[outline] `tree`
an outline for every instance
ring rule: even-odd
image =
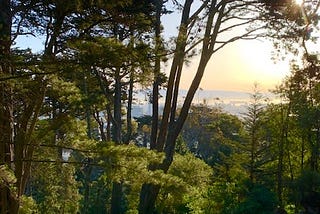
[[[295,168],[299,165],[299,159],[296,155],[300,156],[295,152],[300,150],[298,130],[295,122],[291,115],[290,111],[291,104],[284,100],[278,104],[268,104],[262,113],[261,119],[262,119],[263,138],[269,152],[269,161],[264,169],[264,174],[274,175],[268,179],[264,179],[268,187],[273,189],[277,194],[279,210],[283,210],[288,202],[287,194],[289,187],[288,183],[292,182],[295,177],[297,176],[299,169]]]
[[[251,102],[248,108],[247,113],[245,113],[245,123],[246,129],[248,133],[248,151],[250,158],[249,167],[248,165],[249,176],[251,183],[255,183],[257,178],[257,173],[260,166],[259,162],[263,162],[262,160],[261,151],[263,148],[263,141],[261,133],[262,127],[261,119],[262,113],[264,107],[262,102],[263,98],[262,94],[260,93],[257,85],[255,83],[254,87],[254,91],[251,95]]]
[[[165,82],[163,76],[164,76],[161,72],[161,61],[164,50],[163,49],[163,43],[161,35],[161,17],[163,13],[168,13],[167,11],[163,11],[164,3],[167,1],[159,0],[155,2],[155,13],[154,32],[155,48],[154,46],[155,51],[154,70],[154,75],[152,93],[152,126],[150,140],[150,148],[152,149],[156,149],[156,145],[157,137],[159,122],[159,102],[158,100],[160,95],[159,93],[159,89],[164,82]]]
[[[107,100],[106,111],[112,123],[111,140],[118,145],[130,142],[132,133],[131,113],[131,109],[133,97],[133,91],[134,83],[138,80],[142,83],[142,79],[147,77],[149,68],[148,47],[142,40],[143,36],[150,31],[150,25],[153,21],[150,14],[154,13],[153,12],[152,2],[148,1],[137,4],[133,1],[130,5],[121,6],[117,7],[115,11],[109,11],[108,8],[101,8],[105,13],[101,15],[97,14],[93,11],[96,16],[92,21],[92,25],[85,29],[86,31],[84,35],[80,37],[73,47],[76,50],[78,59],[84,64],[89,71],[95,75]],[[123,208],[121,203],[122,199],[122,186],[119,182],[114,184],[111,202],[111,213],[123,213]],[[128,95],[126,100],[128,104],[127,111],[127,133],[123,136],[122,106],[123,98],[126,97],[125,91],[128,85]],[[102,31],[94,31],[97,27]],[[91,10],[89,12],[86,16],[90,16]],[[93,62],[92,58],[96,59]]]
[[[1,82],[0,85],[0,125],[0,132],[2,133],[0,139],[0,162],[1,166],[7,167],[11,168],[12,154],[10,148],[13,142],[13,115],[12,88],[10,83]],[[0,75],[3,76],[12,75],[12,66],[10,65],[10,61],[11,33],[12,17],[10,11],[10,0],[4,0],[0,2],[1,6],[0,13],[0,59]],[[6,213],[9,211],[17,212],[18,207],[18,203],[16,194],[10,190],[6,184],[1,182],[0,187],[0,192],[1,204],[0,213]]]
[[[173,163],[167,173],[174,178],[166,183],[162,185],[161,192],[160,190],[157,206],[157,211],[164,213],[171,213],[204,212],[206,208],[203,202],[205,200],[203,196],[209,186],[211,182],[212,173],[212,169],[202,160],[196,157],[188,152],[183,155],[177,154],[174,159]]]
[[[244,33],[225,40],[221,42],[219,37],[226,31],[255,22],[259,14],[255,6],[261,4],[254,1],[205,1],[201,2],[191,11],[193,4],[193,0],[187,0],[181,5],[182,11],[181,22],[180,22],[178,35],[176,40],[175,49],[168,80],[165,105],[156,143],[156,150],[166,152],[166,157],[162,165],[155,167],[167,171],[172,162],[176,140],[182,128],[187,116],[194,96],[199,85],[207,64],[213,54],[226,45],[239,39],[245,39],[256,38],[255,32],[262,28],[261,26]],[[196,74],[189,89],[179,116],[176,116],[177,101],[179,84],[185,58],[195,46],[202,44],[199,64],[197,70]],[[151,213],[155,204],[155,200],[159,191],[159,186],[145,184],[142,189],[141,193],[140,208],[140,213]],[[238,16],[245,14],[247,9],[247,16]],[[203,30],[203,33],[198,33]]]
[[[291,181],[306,168],[310,168],[315,171],[318,169],[318,155],[317,128],[318,114],[315,106],[317,102],[317,72],[318,63],[316,59],[319,52],[311,48],[313,44],[318,42],[316,30],[319,19],[319,13],[320,1],[306,1],[297,4],[295,1],[281,1],[281,5],[271,1],[267,1],[267,6],[272,17],[269,21],[270,34],[278,51],[278,57],[284,53],[280,49],[293,53],[295,55],[291,66],[292,74],[288,76],[280,88],[280,95],[286,99],[287,107],[281,106],[282,118],[281,132],[279,140],[278,189],[278,195],[280,202],[282,202],[281,189],[282,177],[280,169],[284,167],[282,159],[282,155],[289,152],[288,158],[291,177]],[[296,166],[294,159],[290,160],[290,153],[288,143],[296,148],[301,153],[293,155],[300,161],[298,170],[292,166]],[[289,121],[293,121],[297,126],[288,127]],[[289,134],[295,132],[295,137]],[[307,160],[309,167],[306,164]]]
[[[80,192],[84,194],[84,200],[93,200],[89,183],[95,184],[94,192],[100,184],[105,188],[100,197],[109,197],[110,182],[103,184],[102,169],[92,166],[100,160],[107,165],[121,170],[108,173],[108,168],[104,168],[107,178],[115,182],[111,206],[111,213],[119,213],[137,206],[141,187],[139,213],[152,213],[157,203],[159,210],[173,211],[200,210],[203,202],[200,196],[205,190],[194,185],[193,178],[184,177],[184,173],[194,176],[185,166],[185,157],[192,159],[195,167],[202,167],[203,163],[191,156],[176,156],[175,161],[181,161],[180,165],[174,162],[174,154],[177,150],[182,153],[186,152],[184,147],[177,148],[176,144],[182,141],[179,136],[187,137],[182,128],[188,127],[187,115],[194,117],[198,130],[192,131],[208,136],[211,142],[203,140],[202,148],[211,148],[214,154],[198,153],[215,167],[222,188],[227,186],[223,181],[234,182],[233,171],[243,172],[241,166],[233,163],[242,148],[242,124],[237,118],[217,111],[210,119],[206,130],[201,130],[203,120],[196,117],[190,110],[208,111],[201,106],[197,109],[191,106],[192,100],[198,88],[207,63],[213,54],[228,44],[239,39],[252,39],[265,35],[264,27],[274,30],[280,28],[282,19],[295,24],[292,31],[304,36],[302,40],[305,51],[309,40],[314,35],[308,31],[317,19],[316,14],[319,7],[310,8],[316,1],[304,1],[304,10],[300,11],[286,0],[276,5],[275,1],[235,0],[173,1],[176,7],[181,9],[182,16],[173,52],[173,58],[168,81],[161,71],[161,61],[166,53],[161,35],[161,15],[169,12],[166,1],[87,1],[55,1],[0,1],[0,57],[0,137],[1,213],[17,213],[20,198],[32,206],[32,198],[22,199],[32,171],[32,179],[53,181],[53,177],[37,174],[34,167],[45,161],[53,176],[58,173],[60,168],[63,173],[54,185],[37,185],[39,192],[46,194],[47,200],[35,198],[41,207],[61,211],[67,211],[53,206],[63,205],[58,195],[71,205],[60,189],[63,182],[70,182],[70,195],[78,199],[74,170],[83,171],[85,175],[80,179],[84,185]],[[297,72],[290,84],[294,89],[287,90],[292,104],[282,117],[281,130],[274,130],[273,124],[252,122],[251,133],[251,178],[255,177],[254,168],[258,169],[257,162],[273,161],[267,168],[273,170],[277,158],[278,196],[282,198],[285,158],[290,153],[285,151],[290,133],[287,126],[290,110],[297,114],[301,129],[295,138],[305,132],[304,139],[308,148],[304,149],[304,141],[298,139],[303,168],[307,159],[313,171],[317,171],[319,150],[318,141],[318,110],[318,62],[308,50],[303,72]],[[156,154],[119,144],[129,144],[132,138],[131,108],[136,82],[140,84],[145,78],[153,80],[153,93],[151,97],[153,108],[150,148],[166,154],[163,162]],[[197,72],[185,98],[182,108],[178,111],[177,102],[179,85],[185,61],[200,48],[200,59]],[[29,50],[12,49],[13,40],[20,34],[26,35],[43,36],[45,40],[44,52],[36,55]],[[99,157],[75,152],[79,146],[89,144],[104,145],[112,139],[118,146],[112,151],[118,151],[116,158],[110,150]],[[268,143],[266,131],[254,125],[269,127],[274,133],[272,140],[278,139],[278,144],[272,148],[277,156],[254,157],[256,153],[263,152],[264,144],[258,152],[257,144]],[[159,89],[167,81],[167,91],[165,107],[160,121],[158,107]],[[84,167],[65,166],[62,154],[66,147],[73,150],[73,154],[77,159],[73,162]],[[248,201],[242,205],[246,208],[260,192],[268,192],[258,188],[257,195],[254,188],[248,192]],[[142,128],[146,139],[149,133],[149,121]],[[127,104],[126,127],[123,118],[123,103]],[[51,199],[56,202],[50,207],[42,204]],[[81,130],[82,135],[75,132],[73,126],[79,123],[83,125],[75,127]],[[87,212],[95,207],[85,205],[81,211]],[[50,160],[39,160],[34,158],[44,158],[40,153],[46,154]],[[78,210],[78,202],[73,204],[71,212]],[[101,110],[107,114],[106,120],[102,120]],[[177,187],[180,192],[170,191],[171,186]],[[248,26],[247,31],[233,29]],[[236,189],[232,182],[230,193]],[[251,112],[259,112],[258,108],[254,107]],[[87,133],[83,135],[85,125],[86,121]],[[252,118],[258,118],[259,114],[254,113]],[[48,191],[51,187],[60,191]],[[265,24],[269,17],[274,17]],[[171,200],[170,195],[177,196]],[[240,33],[235,35],[228,32]]]
[[[12,168],[15,174],[16,178],[15,190],[11,191],[4,186],[1,190],[1,198],[3,203],[1,207],[1,212],[17,213],[19,208],[18,203],[25,190],[31,167],[31,161],[25,161],[32,159],[37,141],[33,138],[33,134],[39,119],[44,110],[42,106],[45,98],[54,119],[60,118],[69,113],[68,105],[65,105],[59,96],[53,96],[50,94],[51,86],[55,87],[69,78],[63,75],[58,78],[52,74],[54,74],[64,71],[63,54],[66,47],[66,38],[69,38],[74,33],[73,28],[67,20],[71,17],[75,17],[75,14],[79,14],[77,9],[84,8],[86,2],[74,1],[63,2],[64,1],[44,1],[40,2],[30,1],[1,1],[1,51],[1,117],[1,133],[3,133],[1,140],[1,165],[5,164]],[[30,51],[23,51],[19,50],[15,51],[10,50],[15,38],[20,35],[41,35],[45,37],[45,44],[44,51],[42,56],[30,54]],[[60,132],[61,124],[56,127],[56,135],[52,140],[57,141],[63,137],[63,133]],[[57,152],[61,151],[60,147]]]
[[[232,168],[237,165],[241,165],[241,161],[234,161],[233,156],[238,154],[245,141],[244,136],[244,129],[242,121],[235,116],[226,113],[219,109],[209,107],[204,105],[192,106],[187,119],[182,130],[181,135],[188,146],[191,152],[202,159],[208,164],[215,169],[215,178],[230,181],[231,177],[237,176],[236,173],[231,173]]]
[[[319,13],[320,1],[312,1],[306,0],[299,4],[296,1],[290,0],[288,1],[262,1],[265,3],[268,13],[265,14],[270,18],[266,20],[269,24],[268,23],[267,27],[269,31],[268,34],[273,40],[277,49],[279,54],[284,53],[279,50],[282,49],[296,54],[301,53],[301,46],[302,48],[302,52],[309,53],[308,48],[309,44],[317,41],[316,36],[316,27],[319,20]]]
[[[319,121],[318,110],[317,106],[319,101],[318,97],[319,93],[318,89],[319,85],[319,81],[318,77],[319,67],[317,61],[311,62],[305,61],[305,64],[303,68],[299,68],[297,65],[292,68],[292,74],[287,80],[284,84],[285,89],[284,94],[288,97],[291,107],[291,114],[294,115],[298,123],[298,125],[301,130],[302,137],[305,142],[307,142],[310,150],[310,155],[309,166],[312,170],[317,171],[318,169],[318,156],[319,150],[318,143],[318,127]],[[305,166],[301,167],[304,168]]]
[[[255,185],[254,187],[249,188],[250,191],[246,193],[246,199],[240,203],[239,204],[237,208],[235,209],[234,213],[240,214],[244,214],[246,213],[250,214],[257,213],[270,214],[275,212],[276,206],[276,199],[275,194],[268,189],[263,186],[259,185]]]

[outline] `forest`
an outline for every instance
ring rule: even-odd
[[[148,0],[0,0],[0,214],[63,213],[109,213],[113,214],[130,213],[150,214],[155,213],[251,214],[320,213],[320,75],[319,38],[320,0]],[[252,92],[250,103],[245,114],[240,117],[225,112],[219,108],[192,102],[196,94],[209,61],[215,62],[214,55],[226,46],[239,40],[251,40],[265,39],[273,42],[275,61],[289,55],[293,56],[290,63],[290,74],[272,92],[279,98],[279,102],[268,102],[256,86]],[[186,67],[195,56],[199,58],[195,74],[181,106],[177,104],[180,83]],[[152,114],[134,118],[132,111],[136,92],[148,89],[148,101],[152,106]],[[175,13],[178,20],[177,32],[174,38],[165,37],[163,17]],[[38,52],[20,47],[16,39],[33,37],[43,41],[42,51]],[[164,109],[159,108],[160,90],[166,90]],[[232,63],[233,58],[225,59]]]

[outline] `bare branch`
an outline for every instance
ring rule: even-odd
[[[206,0],[206,1],[202,3],[201,7],[198,8],[197,11],[196,11],[190,16],[189,21],[190,22],[194,21],[192,20],[196,20],[196,19],[203,10],[208,4],[210,0]]]
[[[251,20],[253,19],[249,20],[245,22],[243,22],[229,26],[218,31],[218,33],[222,33],[226,31],[228,31],[234,28],[246,25],[251,23],[255,21],[256,20]]]
[[[192,50],[202,42],[203,42],[203,38],[201,39],[200,39],[193,43],[185,52],[186,55],[189,51],[191,51]]]
[[[258,34],[254,35],[251,33],[253,33],[260,30],[265,28],[265,26],[260,26],[262,27],[257,28],[247,32],[248,33],[243,34],[239,36],[234,37],[226,41],[216,41],[217,44],[221,44],[218,48],[214,49],[214,53],[221,49],[222,48],[226,45],[236,41],[239,40],[251,40],[263,37],[265,37],[265,35],[263,34]]]

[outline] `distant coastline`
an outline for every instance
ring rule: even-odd
[[[235,91],[215,90],[201,90],[199,89],[196,93],[193,100],[193,105],[206,105],[210,107],[217,107],[228,113],[239,116],[241,117],[246,110],[250,102],[251,96],[252,93],[248,92]],[[152,107],[149,100],[150,91],[140,91],[135,94],[135,102],[132,109],[134,117],[137,117],[145,115],[151,115],[152,111]],[[159,100],[159,109],[162,114],[163,107],[165,100],[166,90],[160,90],[161,97]],[[178,106],[181,106],[187,93],[187,90],[179,90]],[[262,93],[263,97],[272,100],[276,96],[271,93]]]

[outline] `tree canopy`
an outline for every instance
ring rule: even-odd
[[[282,213],[319,212],[320,191],[319,176],[320,133],[319,104],[319,51],[311,47],[318,43],[320,1],[306,0],[299,4],[295,1],[217,0],[177,0],[63,1],[0,0],[0,213],[204,213]],[[205,104],[194,105],[193,101],[208,63],[216,53],[228,45],[239,40],[253,40],[259,38],[272,39],[279,56],[291,52],[295,58],[292,62],[291,73],[274,92],[282,99],[280,103],[266,103],[258,90],[254,90],[246,112],[241,118]],[[178,101],[180,84],[186,63],[196,55],[200,57],[194,76],[180,107]],[[152,114],[135,118],[132,112],[136,93],[147,89],[146,101],[150,104]],[[176,37],[170,41],[163,36],[165,28],[162,17],[173,12],[179,19]],[[43,41],[43,51],[35,53],[30,49],[22,49],[16,42],[18,37],[36,37]],[[164,107],[160,108],[161,89],[165,90]],[[165,64],[169,71],[165,72]]]

